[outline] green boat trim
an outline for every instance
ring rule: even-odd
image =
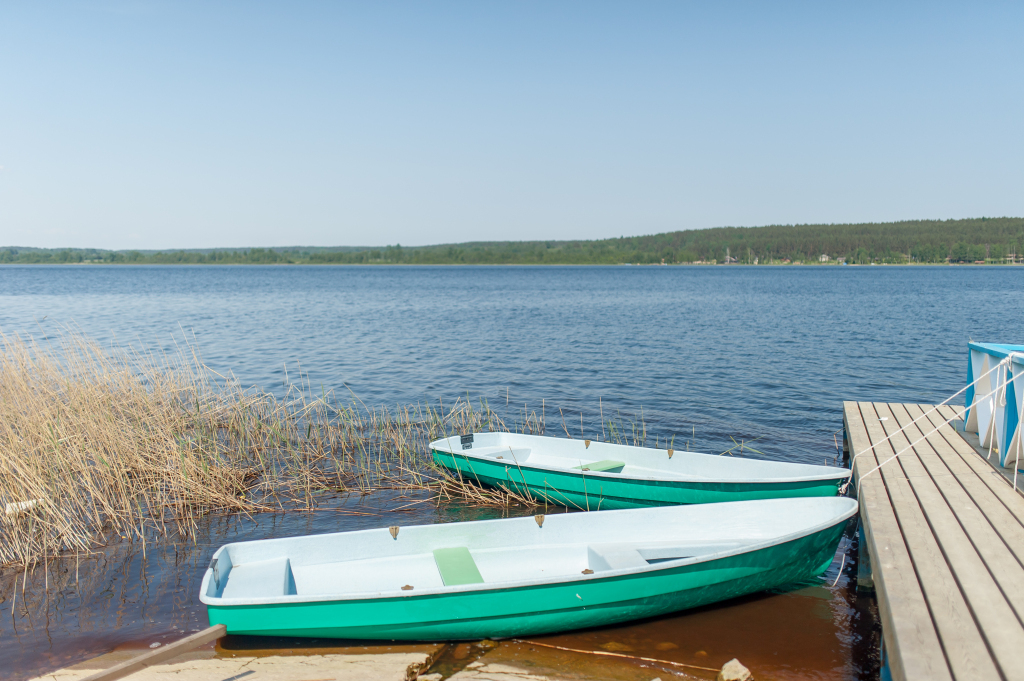
[[[694,504],[789,497],[837,496],[839,488],[849,477],[849,470],[832,468],[832,477],[815,477],[810,479],[693,480],[665,477],[631,476],[610,472],[564,469],[518,462],[511,459],[500,460],[492,456],[471,456],[465,452],[456,453],[436,449],[432,452],[435,463],[479,484],[500,488],[549,503],[581,510],[608,510],[678,504]]]
[[[588,514],[549,515],[541,524],[530,518],[401,528],[394,540],[387,529],[227,545],[218,550],[202,584],[201,600],[207,605],[211,624],[225,624],[232,634],[410,640],[441,640],[530,635],[609,624],[668,613],[767,589],[820,574],[831,564],[847,520],[857,512],[857,501],[844,498],[779,500]],[[538,565],[554,565],[561,573],[552,577],[419,587],[428,577],[424,560],[434,561],[429,552],[461,543],[468,545],[455,562],[473,561],[483,579],[495,575],[495,570],[535,572]],[[365,575],[396,584],[391,590],[362,590],[346,577],[343,556],[358,557],[381,553]],[[312,575],[331,574],[352,588],[348,593],[302,594]],[[233,574],[249,586],[227,598]],[[680,557],[680,549],[700,554]]]

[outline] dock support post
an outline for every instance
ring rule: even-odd
[[[871,564],[863,524],[858,524],[858,531],[857,592],[870,592],[874,591],[874,584],[872,575]]]

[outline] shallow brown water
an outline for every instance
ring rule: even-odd
[[[844,553],[854,548],[845,540],[836,562],[823,580],[750,596],[670,616],[630,624],[556,635],[508,640],[452,643],[440,653],[429,670],[447,677],[476,662],[516,666],[537,674],[555,674],[568,679],[620,679],[624,681],[648,681],[655,676],[714,680],[722,665],[735,656],[762,681],[877,679],[877,648],[879,631],[873,610],[873,598],[855,593],[854,566],[848,556],[843,575],[833,588]],[[388,652],[388,646],[350,642],[233,636],[224,638],[217,649],[223,654],[321,654],[329,652]]]
[[[855,606],[856,595],[842,581],[836,587],[813,585],[782,593],[762,593],[682,613],[678,615],[611,628],[530,639],[567,648],[607,651],[717,669],[732,658],[737,658],[752,671],[757,679],[851,679],[872,678],[877,662],[872,659],[871,646],[860,645],[863,634],[856,631],[860,615]],[[686,673],[701,677],[699,670],[683,669]]]
[[[654,677],[713,679],[715,674],[697,667],[716,669],[735,656],[761,680],[814,679],[842,681],[877,678],[878,629],[871,599],[854,592],[856,552],[851,530],[843,540],[835,562],[821,579],[669,616],[625,625],[522,640],[451,644],[442,653],[431,670],[449,675],[476,661],[517,666],[539,673],[556,671],[565,678],[650,679]],[[391,504],[385,494],[339,502],[337,510],[306,514],[277,514],[248,519],[233,517],[208,519],[200,543],[166,541],[148,545],[144,558],[140,544],[118,544],[89,558],[70,557],[24,573],[6,573],[0,577],[0,678],[24,679],[126,646],[148,648],[154,643],[167,643],[208,625],[204,606],[198,600],[199,585],[211,554],[223,543],[265,537],[362,529],[400,523],[448,522],[496,516],[495,510],[438,508],[426,503],[400,514],[386,509]],[[384,651],[395,646],[388,642],[282,639],[231,636],[220,641],[217,654],[262,654]],[[599,656],[550,648],[612,652],[624,657]],[[634,659],[641,657],[690,665],[683,667]],[[837,573],[846,555],[842,576]]]
[[[556,672],[565,678],[648,680],[655,676],[703,679],[714,679],[722,665],[736,657],[761,681],[878,679],[880,629],[873,597],[855,592],[856,548],[850,528],[831,567],[823,578],[806,584],[753,595],[669,616],[605,628],[497,642],[459,644],[440,657],[431,669],[448,675],[475,661],[524,667],[535,673]],[[615,653],[619,656],[589,655],[584,651]]]

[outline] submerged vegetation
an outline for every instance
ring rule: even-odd
[[[482,489],[431,466],[428,441],[453,433],[508,429],[508,425],[484,403],[479,409],[462,399],[447,407],[366,408],[359,403],[344,405],[326,390],[316,397],[309,387],[292,389],[283,401],[263,391],[243,390],[206,367],[187,345],[174,357],[158,357],[119,348],[107,351],[83,337],[70,334],[53,343],[39,344],[18,338],[4,338],[0,366],[0,565],[25,565],[51,557],[83,552],[124,539],[145,543],[164,536],[195,537],[200,517],[213,513],[313,510],[329,497],[352,492],[365,494],[384,489],[419,493],[423,498],[500,506],[533,502],[506,492]],[[521,432],[543,432],[543,420],[526,411],[512,426]]]
[[[654,235],[600,240],[558,241],[480,242],[413,247],[402,246],[317,248],[307,247],[157,251],[107,251],[95,249],[0,248],[0,263],[21,264],[99,263],[114,264],[614,264],[627,263],[646,264],[707,262],[768,263],[833,263],[840,259],[853,264],[886,263],[1017,263],[1024,254],[1024,218],[978,218],[958,220],[925,220],[888,223],[788,225],[743,228],[733,227],[678,231]]]

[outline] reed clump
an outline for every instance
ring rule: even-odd
[[[369,409],[355,398],[345,404],[323,388],[316,395],[309,383],[293,385],[283,400],[261,390],[247,389],[207,368],[188,344],[175,354],[157,356],[121,347],[104,348],[79,334],[69,333],[43,344],[17,337],[3,337],[0,361],[0,565],[27,565],[56,555],[84,552],[125,538],[144,542],[170,534],[194,538],[200,517],[214,512],[231,513],[315,509],[325,494],[396,489],[419,491],[439,501],[498,506],[535,503],[532,499],[501,490],[486,490],[432,466],[427,445],[433,439],[464,432],[508,429],[506,423],[484,401],[479,408],[462,399],[446,408],[427,405]],[[543,433],[543,419],[526,412],[514,427],[521,432]]]

